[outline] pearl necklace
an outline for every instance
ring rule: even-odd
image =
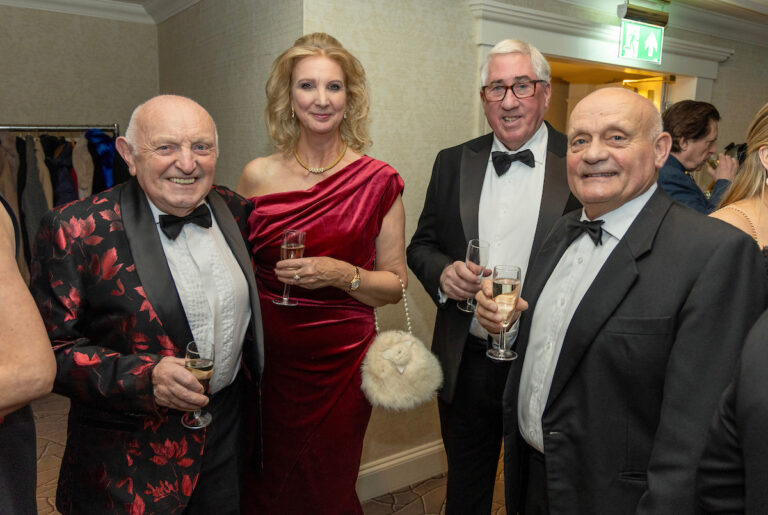
[[[313,174],[321,174],[337,165],[343,157],[347,149],[347,145],[345,143],[339,156],[329,166],[316,168],[310,167],[302,161],[297,152],[297,146],[294,150],[294,156],[297,161],[304,169]]]

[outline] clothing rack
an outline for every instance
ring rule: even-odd
[[[119,136],[119,126],[118,122],[113,124],[97,125],[0,125],[0,130],[25,131],[49,131],[53,132],[62,131],[85,131],[91,129],[98,129],[106,131],[112,131],[115,137]]]

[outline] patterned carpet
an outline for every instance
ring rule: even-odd
[[[32,403],[37,429],[38,477],[38,495],[37,502],[39,515],[59,514],[55,509],[55,494],[60,462],[63,454],[66,437],[67,416],[69,405],[69,400],[56,394],[52,394]],[[363,502],[364,515],[444,515],[446,475],[441,475],[417,483],[391,493]],[[505,515],[502,471],[500,462],[497,477],[492,515]]]

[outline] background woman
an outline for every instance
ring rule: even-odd
[[[360,363],[375,334],[373,307],[396,302],[402,297],[399,276],[406,283],[404,228],[403,181],[391,166],[361,154],[370,143],[367,130],[368,96],[364,71],[358,60],[330,35],[319,33],[304,36],[275,60],[267,86],[267,125],[278,152],[250,162],[243,171],[236,190],[254,203],[255,209],[249,219],[265,332],[265,369],[262,394],[264,460],[262,477],[247,479],[244,513],[363,513],[355,491],[364,434],[372,410],[360,390]],[[280,240],[285,229],[306,231],[305,258],[280,260]],[[281,297],[284,284],[291,284],[291,298],[298,301],[298,307],[275,306],[271,300]]]
[[[749,234],[754,238],[768,260],[768,199],[766,195],[768,176],[768,103],[758,111],[747,132],[747,147],[745,161],[729,188],[725,193],[719,209],[710,215],[729,223]]]

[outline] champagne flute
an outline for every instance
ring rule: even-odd
[[[488,242],[478,239],[471,239],[468,244],[466,254],[466,263],[468,267],[471,264],[480,265],[482,269],[478,277],[482,277],[482,275],[488,262],[488,258],[490,246]],[[462,311],[468,313],[474,313],[475,309],[475,302],[473,297],[457,303],[457,308]]]
[[[284,230],[280,251],[281,255],[281,260],[290,259],[297,259],[303,257],[305,249],[305,244],[306,234],[304,231],[292,230]],[[283,294],[281,299],[273,299],[273,303],[282,306],[296,306],[297,302],[289,299],[290,289],[290,284],[284,284]]]
[[[511,265],[500,265],[493,268],[493,297],[498,307],[498,311],[503,317],[498,347],[494,346],[486,352],[487,356],[496,361],[511,361],[518,357],[517,353],[511,350],[512,344],[507,342],[506,333],[511,326],[514,313],[521,287],[521,268]]]
[[[212,344],[208,350],[197,346],[196,342],[192,341],[187,344],[185,360],[185,368],[193,374],[203,387],[206,394],[209,394],[210,384],[210,380],[213,374],[214,360],[214,349]],[[181,421],[183,426],[189,429],[201,429],[208,426],[212,420],[212,416],[209,412],[199,409],[192,412],[188,412],[183,415]]]

